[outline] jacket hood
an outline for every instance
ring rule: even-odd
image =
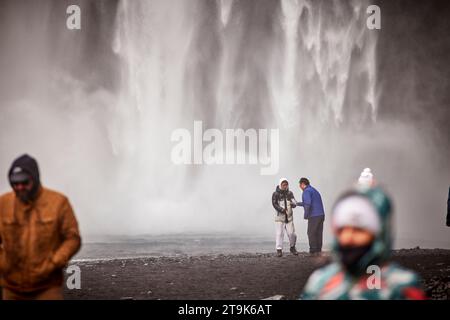
[[[279,183],[276,187],[276,192],[286,192],[282,190],[281,187],[282,182],[286,181],[287,182],[289,181],[285,178],[281,178],[279,181]],[[288,191],[289,191],[289,187],[285,190]]]
[[[8,179],[12,188],[11,177],[13,172],[16,168],[20,168],[24,172],[29,174],[34,183],[33,189],[32,189],[31,193],[33,197],[36,196],[41,186],[39,169],[37,161],[32,157],[26,154],[25,154],[14,160],[8,173]]]
[[[392,247],[392,208],[391,201],[388,195],[379,187],[373,188],[358,187],[357,189],[346,192],[340,197],[338,199],[332,209],[332,225],[336,216],[336,206],[345,199],[352,197],[366,199],[372,206],[374,210],[367,212],[368,230],[369,228],[371,219],[374,218],[369,216],[374,212],[377,216],[379,225],[376,229],[371,230],[375,235],[371,248],[359,261],[358,269],[364,273],[370,264],[380,264],[384,262],[389,258]],[[332,246],[334,255],[336,260],[340,260],[338,247],[338,243],[335,232]],[[363,216],[366,213],[362,212]],[[377,230],[376,233],[372,231]]]
[[[34,183],[40,184],[40,177],[38,165],[36,160],[30,156],[26,154],[23,155],[14,160],[9,171],[8,176],[9,181],[15,167],[16,168],[21,168],[22,170],[30,175]]]
[[[281,189],[281,184],[285,181],[289,183],[287,178],[281,178],[279,181],[278,187],[280,187]]]

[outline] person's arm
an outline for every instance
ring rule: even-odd
[[[3,267],[4,259],[4,253],[2,240],[2,236],[1,223],[0,224],[0,278],[1,278],[3,271],[4,265]]]
[[[272,204],[276,211],[280,213],[285,213],[285,209],[280,206],[278,202],[277,195],[277,194],[275,191],[272,196]]]
[[[2,229],[2,224],[0,221],[0,284],[1,286],[1,281],[2,275],[4,271],[5,266],[4,263],[5,263],[4,258],[5,260],[4,251],[2,237],[3,232]],[[2,212],[3,204],[4,203],[0,202],[0,217],[3,216],[4,213]]]
[[[63,241],[52,257],[51,259],[56,268],[62,268],[66,266],[73,255],[80,249],[81,245],[81,238],[79,233],[78,224],[76,219],[72,207],[67,199],[63,205],[61,219],[60,231]]]
[[[423,289],[419,277],[415,274],[408,272],[410,274],[405,282],[401,282],[395,285],[392,285],[391,292],[392,292],[391,297],[388,298],[391,300],[426,300],[427,298],[426,294]]]
[[[449,187],[449,192],[447,206],[447,215],[446,224],[449,228],[450,226],[450,189]]]
[[[311,205],[312,201],[310,192],[307,190],[305,190],[302,195],[302,205],[304,208],[304,217],[305,219],[309,218],[311,209]]]
[[[292,192],[291,193],[291,201],[290,199],[291,204],[291,208],[295,208],[297,206],[297,202]]]
[[[324,282],[324,276],[321,268],[313,272],[308,279],[304,287],[302,292],[299,297],[299,300],[316,300],[319,298],[319,294],[322,289],[322,282]]]

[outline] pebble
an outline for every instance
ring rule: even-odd
[[[285,300],[285,296],[283,295],[276,295],[272,296],[261,300]]]

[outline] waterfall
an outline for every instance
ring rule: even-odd
[[[231,14],[231,9],[233,4],[233,0],[220,0],[221,19],[223,26],[226,26],[229,20],[230,12]]]
[[[113,51],[120,56],[122,77],[114,124],[109,127],[111,145],[122,164],[119,174],[119,194],[125,194],[129,185],[134,183],[148,207],[139,207],[136,211],[151,211],[163,221],[165,216],[159,213],[176,211],[182,204],[168,204],[166,198],[175,192],[183,195],[186,219],[205,215],[214,207],[209,200],[220,198],[218,190],[208,190],[208,199],[204,199],[203,188],[220,180],[226,192],[233,189],[237,179],[246,177],[251,181],[254,174],[249,168],[231,169],[227,180],[223,180],[223,168],[179,167],[170,164],[170,132],[180,127],[191,129],[194,120],[202,120],[206,126],[214,128],[279,128],[285,136],[280,148],[287,150],[292,139],[299,134],[299,126],[307,119],[318,116],[312,125],[316,130],[328,132],[328,128],[315,124],[320,122],[342,124],[345,104],[355,113],[364,114],[367,107],[376,113],[376,101],[368,99],[376,94],[376,79],[374,74],[376,39],[365,27],[365,7],[360,1],[336,2],[298,0],[266,1],[253,2],[238,0],[198,1],[188,4],[184,1],[120,1],[116,22],[116,37],[113,43]],[[349,82],[355,79],[362,85],[354,90],[366,100],[367,105],[352,106],[361,102],[348,100]],[[205,203],[205,212],[199,213],[189,206],[196,202]],[[293,158],[304,158],[303,151],[293,150]],[[184,219],[181,213],[170,213],[177,219]],[[170,192],[160,187],[169,181]],[[361,80],[359,75],[366,75],[367,80]],[[217,209],[224,214],[228,210]],[[295,163],[289,160],[289,167]]]
[[[367,17],[366,9],[369,5],[369,1],[328,1],[284,0],[282,4],[283,14],[283,27],[285,34],[285,50],[283,58],[284,63],[282,85],[275,88],[275,104],[282,114],[282,118],[288,118],[291,126],[299,124],[299,117],[294,121],[292,116],[285,115],[315,110],[321,122],[333,121],[337,126],[350,119],[345,119],[346,115],[358,121],[353,125],[361,125],[375,120],[377,109],[376,52],[377,34],[364,26]]]
[[[368,0],[150,0],[82,1],[82,30],[66,30],[66,3],[58,0],[43,0],[37,4],[13,0],[5,2],[0,13],[0,70],[0,165],[3,173],[12,159],[20,153],[30,153],[40,160],[44,184],[67,193],[79,213],[82,229],[89,233],[162,233],[196,231],[232,231],[271,236],[273,230],[270,197],[279,176],[288,176],[296,198],[302,196],[295,183],[304,175],[321,191],[327,211],[340,191],[352,184],[364,167],[371,167],[377,177],[395,192],[399,216],[409,224],[399,224],[400,234],[436,234],[428,229],[420,230],[425,212],[434,207],[434,223],[438,225],[439,193],[423,195],[419,187],[412,191],[410,186],[420,180],[448,190],[448,158],[434,139],[441,128],[431,125],[445,110],[432,116],[423,111],[445,103],[446,73],[424,59],[429,50],[436,57],[441,44],[425,47],[415,55],[404,50],[401,45],[413,47],[412,36],[425,41],[429,35],[411,34],[406,25],[415,22],[415,30],[423,30],[418,12],[405,10],[405,16],[397,15],[393,2],[383,2],[382,30],[369,30],[366,26]],[[227,129],[279,129],[280,169],[278,175],[262,176],[258,165],[177,165],[170,159],[173,148],[172,133],[181,128],[193,133],[195,121],[201,121],[204,129],[214,129],[222,133]],[[426,88],[426,82],[435,81],[436,88],[436,92]],[[442,21],[439,28],[428,31],[434,35],[445,29]],[[10,189],[6,181],[0,180],[1,191]],[[255,161],[257,154],[248,149],[248,157]],[[303,219],[296,219],[297,227],[304,228]],[[428,126],[416,118],[430,118]],[[428,77],[421,81],[421,69]],[[420,204],[410,200],[421,198]],[[439,230],[443,240],[445,230]]]

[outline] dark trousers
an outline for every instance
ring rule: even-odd
[[[322,216],[312,217],[308,218],[308,222],[307,233],[309,241],[310,251],[310,253],[316,253],[321,252],[322,248],[323,226],[324,218],[323,214]]]

